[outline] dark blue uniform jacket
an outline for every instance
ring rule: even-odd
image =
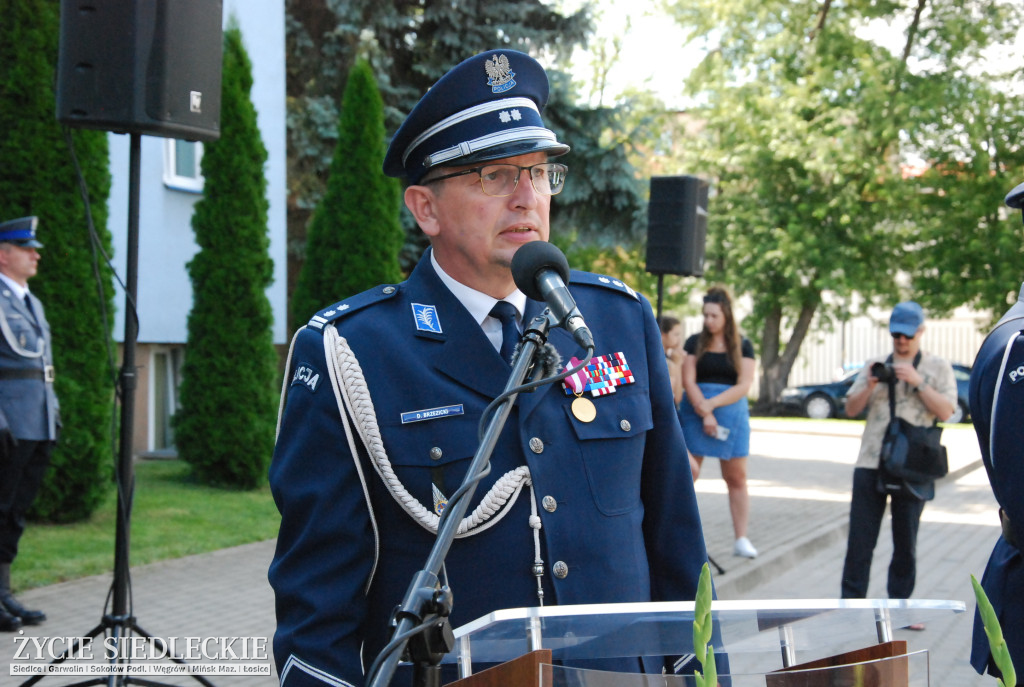
[[[368,386],[388,457],[402,483],[426,508],[433,509],[432,484],[449,496],[457,488],[478,445],[478,424],[483,408],[503,390],[510,372],[481,329],[439,279],[426,255],[406,283],[370,290],[323,311],[296,335],[287,373],[289,382],[270,478],[283,523],[269,577],[275,591],[278,626],[273,648],[283,685],[361,685],[364,673],[387,639],[389,614],[403,598],[414,572],[422,568],[435,537],[400,508],[361,448],[354,461],[341,424],[324,349],[324,331],[333,325],[355,352]],[[491,471],[476,490],[470,511],[500,476],[523,465],[529,466],[540,518],[545,604],[560,604],[692,600],[706,554],[684,442],[675,411],[658,327],[648,301],[616,280],[574,271],[569,287],[594,336],[598,356],[622,351],[636,381],[593,400],[598,416],[588,424],[575,419],[561,383],[520,395],[494,451]],[[524,488],[506,516],[490,529],[455,541],[445,563],[454,601],[453,628],[498,609],[538,606],[529,488]],[[566,360],[584,355],[567,332],[553,328],[548,339]],[[454,406],[456,410],[421,421],[403,421],[403,414]],[[525,323],[543,311],[543,305],[529,300]],[[686,641],[678,653],[692,653],[692,641]],[[424,319],[424,305],[433,307],[432,314]]]
[[[1024,287],[1018,302],[1007,312],[984,342],[973,365],[970,382],[969,403],[984,463],[995,498],[1013,525],[1018,546],[1024,533],[1024,398]],[[1024,665],[1024,561],[1019,548],[1000,536],[990,557],[981,583],[998,616],[1014,664],[1018,672]],[[972,665],[981,674],[986,668],[998,675],[991,661],[988,641],[979,616],[976,611],[971,658]]]

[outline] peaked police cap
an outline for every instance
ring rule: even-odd
[[[395,177],[406,177],[412,183],[418,183],[429,170],[435,167],[460,165],[494,160],[536,152],[547,152],[551,157],[569,152],[569,146],[559,142],[554,132],[545,127],[540,115],[547,101],[549,88],[547,76],[540,64],[528,55],[514,50],[491,50],[467,59],[449,71],[422,97],[391,140],[383,165],[385,174]]]
[[[0,243],[11,243],[25,247],[42,248],[43,244],[36,239],[36,228],[38,224],[38,216],[29,216],[0,223]]]

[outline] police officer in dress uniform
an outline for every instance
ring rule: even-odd
[[[999,513],[1003,531],[992,552],[981,581],[982,586],[994,608],[1015,667],[1018,671],[1024,668],[1024,559],[1021,552],[1024,536],[1024,425],[1021,419],[1024,414],[1024,285],[1017,302],[1007,311],[983,343],[975,360],[970,377],[969,403],[984,463],[994,495],[1000,507]],[[992,660],[988,641],[979,615],[976,610],[971,655],[971,663],[978,673],[1001,675]],[[1024,209],[1024,184],[1020,184],[1007,195],[1006,204],[1012,208]]]
[[[0,223],[0,631],[15,631],[24,625],[35,625],[46,619],[44,613],[23,607],[11,593],[10,572],[24,528],[25,516],[41,484],[57,435],[59,408],[53,385],[54,377],[50,330],[42,304],[28,289],[28,280],[36,274],[41,244],[36,238],[37,218],[33,216]]]
[[[388,639],[390,616],[428,556],[446,500],[457,489],[478,446],[478,425],[484,407],[502,392],[510,374],[509,360],[501,357],[503,318],[520,329],[545,309],[516,289],[510,270],[511,256],[527,241],[548,241],[550,197],[560,191],[567,169],[553,160],[569,150],[540,119],[549,92],[546,74],[532,57],[512,50],[493,50],[474,56],[452,69],[427,92],[394,136],[384,162],[385,174],[408,179],[405,202],[432,244],[406,282],[377,287],[320,311],[294,337],[286,375],[282,412],[269,481],[283,520],[269,577],[276,594],[277,627],[274,650],[282,685],[357,685]],[[518,397],[444,567],[455,604],[450,621],[454,628],[498,609],[560,604],[693,600],[706,554],[685,445],[676,415],[658,327],[648,300],[616,279],[573,271],[568,285],[595,338],[595,371],[590,382],[549,385]],[[552,329],[548,337],[565,364],[586,354],[564,329]],[[597,661],[600,667],[638,672],[641,660]],[[662,672],[663,661],[645,660],[644,669]]]

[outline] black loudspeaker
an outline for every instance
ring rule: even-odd
[[[697,176],[656,176],[651,178],[646,259],[646,270],[655,274],[674,274],[688,276],[701,276],[704,272],[704,260],[707,225],[708,183]]]
[[[58,121],[68,126],[194,140],[216,140],[220,135],[220,116],[222,57],[222,0],[61,0],[60,33],[56,100]]]

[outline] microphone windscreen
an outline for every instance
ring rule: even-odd
[[[545,268],[551,269],[558,273],[564,283],[568,283],[570,275],[570,269],[566,258],[558,247],[548,242],[538,240],[523,245],[516,251],[511,262],[511,269],[514,280],[517,286],[527,297],[537,301],[544,302],[545,298],[539,287],[537,278]]]

